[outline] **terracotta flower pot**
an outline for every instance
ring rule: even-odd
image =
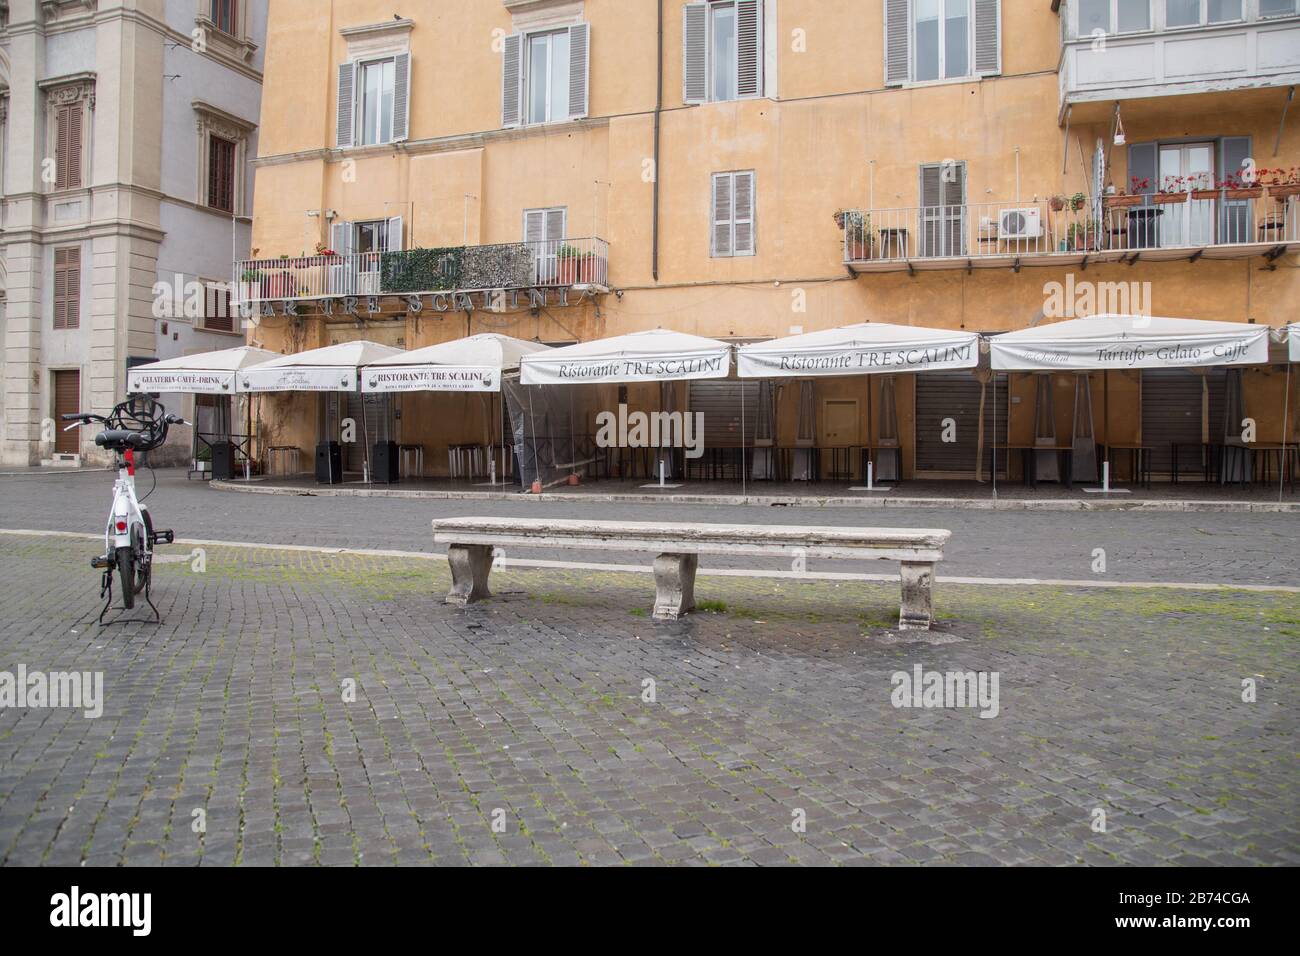
[[[1126,207],[1139,205],[1143,202],[1144,196],[1140,195],[1114,195],[1104,197],[1104,204],[1107,208],[1122,207]]]
[[[1177,193],[1157,193],[1152,195],[1153,202],[1157,204],[1170,204],[1185,203],[1187,200],[1187,193],[1183,192]]]
[[[1270,185],[1268,188],[1269,195],[1275,198],[1283,198],[1300,195],[1300,183],[1290,183],[1279,185]]]
[[[1225,198],[1236,200],[1256,199],[1261,198],[1263,194],[1263,189],[1259,186],[1253,187],[1245,187],[1225,190]]]

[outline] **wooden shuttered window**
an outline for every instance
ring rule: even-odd
[[[763,67],[764,63],[763,14],[762,0],[713,0],[686,4],[683,10],[683,100],[688,104],[732,98],[731,93],[719,93],[711,79],[719,69],[731,73],[735,98],[761,96],[764,92]],[[712,21],[714,13],[718,7],[730,8],[734,13],[734,61],[726,64],[715,63],[715,39]]]
[[[205,291],[205,305],[204,328],[208,330],[231,332],[235,331],[234,318],[231,309],[231,296],[229,288],[221,284],[206,284]]]
[[[81,263],[79,246],[55,249],[54,278],[54,310],[53,325],[55,329],[74,329],[79,327],[80,285],[80,269]]]
[[[522,124],[523,118],[523,35],[517,33],[504,37],[502,77],[502,124],[504,128],[516,127]]]
[[[1001,73],[1000,14],[1000,0],[973,0],[974,12],[973,22],[974,36],[974,74],[981,76],[995,75]]]
[[[230,213],[235,212],[236,154],[236,143],[210,134],[209,139],[208,174],[208,194],[207,203],[210,207]]]
[[[355,88],[356,64],[349,62],[340,64],[338,71],[337,114],[336,147],[347,148],[353,146],[355,135]]]
[[[578,119],[586,117],[589,112],[590,29],[586,22],[569,26],[569,92],[568,113],[569,119]]]
[[[687,3],[683,9],[683,100],[688,104],[705,102],[708,98],[708,4],[703,2]]]
[[[755,224],[754,219],[755,197],[754,188],[755,180],[753,170],[713,174],[712,186],[711,257],[749,256],[755,254]]]
[[[884,14],[885,18],[884,43],[885,81],[887,85],[900,85],[907,82],[911,75],[910,57],[911,37],[911,0],[885,0]]]
[[[409,53],[400,53],[394,59],[394,87],[392,129],[394,142],[406,141],[409,133],[410,83],[411,58]]]
[[[762,69],[763,47],[761,33],[761,9],[759,0],[736,0],[737,31],[737,81],[736,88],[738,97],[753,97],[762,94]]]
[[[962,256],[966,254],[965,231],[965,162],[948,162],[922,165],[920,170],[921,226],[921,252],[922,256],[941,257]]]
[[[82,130],[83,114],[81,102],[60,107],[55,115],[56,133],[55,156],[55,189],[78,188],[82,186]]]

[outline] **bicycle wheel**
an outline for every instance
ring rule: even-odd
[[[136,591],[134,586],[135,568],[135,562],[132,547],[124,546],[116,549],[115,558],[121,586],[123,605],[124,609],[133,609]]]
[[[152,537],[153,531],[151,518],[148,511],[142,509],[143,525],[143,539],[136,538],[135,583],[135,593],[140,593],[144,588],[151,569],[152,549]]]

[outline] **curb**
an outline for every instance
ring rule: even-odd
[[[213,479],[209,486],[223,491],[271,495],[400,498],[434,500],[536,501],[540,502],[655,503],[772,507],[832,507],[988,510],[1011,511],[1093,511],[1259,513],[1300,514],[1300,502],[1200,501],[1181,499],[1155,500],[1007,499],[967,499],[888,497],[733,495],[597,493],[590,494],[552,493],[531,494],[464,491],[398,490],[387,488],[326,488],[304,489],[249,484]]]

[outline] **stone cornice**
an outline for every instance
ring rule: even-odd
[[[492,143],[522,140],[549,135],[603,128],[609,125],[609,117],[595,117],[568,122],[488,131],[370,146],[343,149],[333,148],[320,148],[254,158],[251,162],[255,167],[272,166],[314,161],[333,162],[399,153],[415,155],[482,148]]]
[[[230,113],[201,99],[194,99],[191,105],[198,116],[200,132],[204,127],[210,129],[219,135],[231,139],[241,139],[258,128],[256,123]]]
[[[408,32],[414,27],[414,21],[408,18],[404,18],[372,24],[340,28],[339,34],[347,39],[356,39],[362,37],[371,37],[391,33]]]

